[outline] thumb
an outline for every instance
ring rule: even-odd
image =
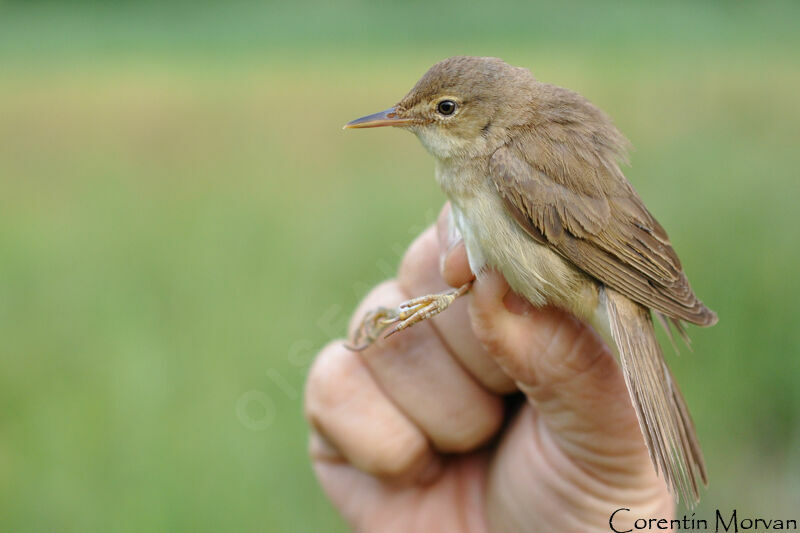
[[[478,276],[471,292],[470,315],[476,336],[529,400],[516,414],[499,443],[487,480],[487,521],[502,531],[529,531],[531,523],[538,523],[542,530],[561,530],[568,515],[577,531],[597,530],[597,524],[606,524],[613,509],[624,507],[632,510],[631,516],[671,516],[673,503],[665,485],[653,468],[630,401],[621,371],[609,349],[592,329],[566,312],[551,307],[535,308],[513,293],[502,275],[491,271]]]
[[[620,369],[611,351],[593,329],[566,312],[552,307],[535,308],[511,291],[502,275],[494,271],[488,271],[478,277],[471,291],[470,316],[476,336],[529,400],[543,424],[552,435],[555,442],[571,459],[580,461],[589,466],[608,467],[610,455],[638,470],[641,458],[649,462],[647,453]]]

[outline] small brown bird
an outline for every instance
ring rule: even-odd
[[[681,321],[709,327],[717,322],[717,316],[695,296],[668,237],[621,172],[620,161],[625,161],[628,142],[605,114],[576,92],[537,81],[528,70],[511,66],[497,58],[455,57],[436,63],[395,107],[349,122],[344,128],[399,126],[414,132],[436,160],[436,178],[452,204],[452,221],[465,243],[471,270],[477,275],[489,267],[502,272],[512,289],[537,306],[553,305],[566,309],[592,325],[617,352],[635,411],[656,470],[662,472],[673,494],[691,506],[699,500],[698,480],[706,483],[706,469],[691,417],[676,383],[663,358],[651,317],[651,310],[670,332],[669,320],[686,340]],[[392,325],[389,335],[443,311],[455,298],[469,291],[469,285],[443,293],[415,298],[394,309],[381,308],[367,314],[353,340],[362,350]]]

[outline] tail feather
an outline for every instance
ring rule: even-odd
[[[691,340],[688,335],[681,320],[673,317],[668,317],[662,313],[654,310],[653,313],[659,321],[668,337],[671,344],[676,353],[679,354],[679,350],[674,338],[672,330],[675,329],[689,350],[692,351]]]
[[[693,507],[699,499],[699,480],[705,485],[707,481],[704,459],[696,436],[695,428],[680,390],[664,360],[661,348],[656,338],[652,318],[648,309],[606,286],[605,291],[608,317],[612,336],[617,346],[624,377],[652,460],[657,472],[663,475],[673,494],[687,505]]]

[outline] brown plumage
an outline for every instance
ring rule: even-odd
[[[584,162],[569,167],[572,173],[564,175],[561,183],[549,177],[546,169],[525,149],[527,145],[515,141],[497,150],[489,160],[489,175],[506,202],[506,206],[517,221],[536,241],[551,247],[586,273],[639,303],[661,312],[668,316],[704,326],[716,324],[717,316],[700,302],[693,292],[664,230],[646,209],[636,193],[624,178],[603,166],[592,166]],[[591,173],[605,173],[608,177],[605,190],[585,185],[591,181],[580,178]],[[537,134],[538,146],[553,144],[552,138]]]
[[[620,169],[619,163],[625,160],[628,143],[606,114],[572,91],[537,81],[527,70],[511,66],[496,58],[462,57],[449,58],[433,66],[394,108],[351,122],[348,127],[402,126],[414,132],[437,160],[436,177],[451,202],[454,224],[464,238],[472,270],[479,275],[487,266],[502,271],[512,288],[536,305],[557,304],[591,323],[617,351],[634,408],[656,469],[663,474],[672,491],[690,505],[697,501],[699,481],[706,482],[706,472],[695,430],[678,387],[667,367],[655,336],[650,309],[665,323],[668,318],[684,336],[681,320],[706,327],[717,322],[717,316],[695,296],[664,229],[649,212]],[[453,298],[442,300],[420,298],[424,306],[381,317],[382,324],[401,322],[396,331],[443,310]]]

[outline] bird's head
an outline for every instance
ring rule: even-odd
[[[390,126],[406,128],[415,133],[426,148],[440,160],[480,157],[488,155],[508,140],[509,129],[530,121],[531,93],[535,80],[528,70],[511,66],[497,58],[458,56],[443,60],[430,68],[410,91],[398,104],[386,110],[354,120],[345,125],[345,129]]]

